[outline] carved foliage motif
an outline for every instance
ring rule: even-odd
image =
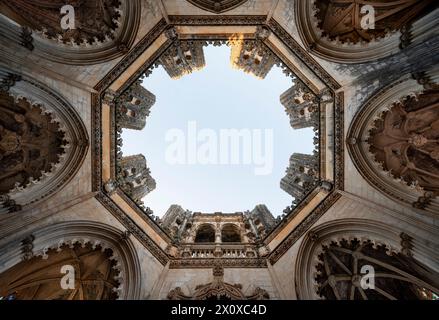
[[[21,262],[0,275],[0,296],[12,296],[16,299],[21,300],[113,300],[117,298],[117,290],[119,283],[117,279],[119,271],[115,269],[116,261],[112,259],[112,253],[111,249],[102,250],[101,246],[95,247],[91,243],[83,245],[79,244],[68,246],[64,245],[58,249],[52,249],[47,252],[48,258],[35,257],[29,260]],[[64,265],[72,265],[75,271],[75,278],[74,289],[63,289],[60,284],[62,277],[67,274],[59,272]]]
[[[232,9],[239,6],[247,1],[248,0],[187,0],[190,2],[196,6],[197,6],[205,10],[217,13],[221,13]]]
[[[64,152],[64,147],[67,143],[64,139],[64,132],[61,131],[58,123],[53,121],[52,117],[48,114],[44,114],[42,106],[32,105],[24,98],[14,102],[14,98],[3,92],[0,95],[0,161],[0,194],[6,194],[16,187],[24,187],[32,181],[37,180],[44,174],[52,171],[54,165],[59,162],[61,156]]]
[[[383,113],[380,119],[375,121],[374,128],[370,130],[370,137],[368,141],[370,145],[370,151],[375,155],[375,160],[382,164],[384,170],[389,171],[395,179],[402,179],[405,183],[421,188],[425,191],[432,193],[431,196],[439,196],[439,91],[431,91],[417,96],[412,96],[393,105],[390,110]]]
[[[347,300],[418,299],[426,298],[424,292],[439,292],[437,285],[437,275],[420,265],[411,257],[390,252],[385,245],[375,245],[370,241],[360,241],[356,239],[349,241],[344,239],[339,242],[333,242],[329,245],[323,247],[323,251],[319,256],[319,263],[316,267],[318,274],[315,279],[318,285],[318,294],[327,299]],[[374,288],[366,288],[362,282],[365,273],[361,269],[365,266],[373,267],[374,277]]]
[[[2,2],[6,9],[1,10],[11,12],[14,19],[19,23],[30,28],[44,33],[45,36],[50,39],[58,39],[64,43],[68,43],[73,42],[79,45],[83,43],[93,44],[97,42],[103,42],[109,38],[114,39],[114,33],[118,26],[118,21],[120,17],[119,7],[121,6],[120,0],[87,0],[89,1],[77,0],[67,2],[75,8],[75,29],[71,30],[63,30],[61,27],[61,20],[62,16],[60,10],[66,3],[66,1],[60,0],[41,0],[37,1],[19,0]]]
[[[317,9],[316,17],[319,22],[318,26],[323,31],[323,35],[329,37],[330,41],[338,39],[342,42],[355,43],[363,41],[368,42],[376,38],[381,38],[385,36],[387,32],[392,31],[399,30],[404,26],[412,21],[424,12],[428,6],[435,2],[432,0],[399,0],[390,2],[386,0],[363,1],[329,0],[318,0],[314,2]],[[370,29],[366,30],[361,27],[361,21],[364,15],[361,10],[364,5],[371,5],[375,10],[376,16],[375,29]]]

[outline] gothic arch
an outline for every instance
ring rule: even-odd
[[[140,0],[95,0],[71,3],[75,10],[76,24],[77,28],[73,30],[61,30],[61,7],[65,5],[65,1],[39,1],[39,5],[34,5],[25,0],[6,2],[0,6],[0,13],[8,17],[8,20],[0,15],[0,24],[5,31],[5,36],[17,43],[22,44],[42,58],[64,64],[73,65],[88,65],[100,63],[112,60],[126,54],[133,45],[138,31],[142,9]]]
[[[72,221],[59,223],[41,228],[33,231],[24,241],[16,240],[4,246],[0,252],[0,272],[3,273],[17,265],[22,261],[26,261],[32,259],[47,259],[51,253],[55,253],[64,248],[87,247],[94,251],[97,248],[104,252],[107,250],[111,250],[112,255],[107,258],[116,262],[111,266],[118,271],[116,276],[118,284],[116,288],[118,299],[125,300],[134,300],[140,298],[141,279],[140,264],[137,252],[131,240],[121,231],[114,227],[100,223],[88,221]]]
[[[344,219],[325,223],[314,228],[305,235],[299,249],[295,266],[295,278],[297,294],[299,299],[378,299],[387,298],[412,299],[428,292],[437,294],[439,290],[439,266],[438,261],[434,257],[434,248],[428,248],[420,241],[411,236],[401,232],[394,227],[370,220],[360,219]],[[359,279],[361,279],[361,268],[365,265],[372,265],[376,270],[376,280],[377,290],[364,292],[359,289]],[[396,287],[407,290],[406,295],[398,296],[390,291]],[[382,289],[388,280],[391,290]],[[328,293],[327,289],[339,292],[334,295]],[[333,252],[341,252],[343,256],[338,256]],[[334,268],[328,265],[333,262]]]
[[[382,89],[363,105],[358,113],[354,118],[349,129],[347,143],[348,150],[354,164],[362,176],[375,188],[389,197],[412,207],[420,212],[437,214],[439,210],[438,190],[439,186],[439,179],[435,168],[439,168],[437,145],[434,141],[439,137],[439,131],[436,124],[439,119],[438,90],[433,88],[426,90],[413,79],[405,78]],[[417,154],[421,155],[422,161],[419,160]]]
[[[57,139],[62,139],[63,149],[57,147],[60,153],[56,160],[48,166],[44,167],[44,171],[33,177],[21,181],[16,187],[1,195],[0,202],[2,206],[0,212],[8,211],[13,212],[18,211],[52,194],[65,186],[80,168],[87,154],[89,142],[87,130],[81,118],[70,103],[61,96],[38,81],[23,75],[8,91],[1,94],[9,97],[9,104],[25,104],[35,113],[39,113],[40,120],[44,117],[48,119],[47,125],[54,125],[63,135]],[[10,142],[12,136],[16,136],[17,132],[2,131],[2,144]],[[28,127],[27,131],[44,130],[38,123],[39,119],[36,123],[25,122]],[[24,160],[19,159],[11,165],[24,165]],[[8,70],[0,69],[0,75],[12,74]],[[17,128],[18,134],[22,134],[23,128]],[[11,105],[4,108],[11,109]],[[10,114],[16,111],[9,110]],[[15,144],[20,147],[20,142]],[[7,170],[3,168],[3,174]],[[23,138],[19,136],[18,141]],[[20,113],[18,116],[22,118]]]
[[[360,29],[361,16],[359,7],[368,3],[364,0],[361,4],[357,1],[302,0],[297,0],[295,10],[295,16],[299,33],[304,45],[316,55],[326,60],[339,63],[361,63],[368,62],[398,53],[401,47],[411,43],[410,35],[412,23],[424,16],[435,5],[433,1],[416,0],[418,1],[404,0],[394,1],[390,3],[383,1],[369,1],[376,11],[376,27],[373,31]]]

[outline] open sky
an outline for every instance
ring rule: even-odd
[[[289,123],[289,119],[279,100],[280,95],[292,86],[292,80],[286,77],[279,68],[275,67],[263,81],[230,66],[230,49],[226,46],[216,47],[210,46],[205,48],[206,68],[185,76],[178,80],[171,80],[162,67],[155,70],[144,82],[144,86],[157,96],[157,102],[152,108],[145,129],[141,131],[123,129],[123,155],[127,156],[141,153],[145,156],[153,177],[157,183],[156,189],[144,198],[145,205],[153,210],[154,214],[161,217],[173,203],[191,211],[207,213],[219,212],[230,213],[251,210],[258,204],[265,204],[274,216],[282,214],[283,209],[291,204],[292,197],[280,189],[280,180],[284,176],[291,155],[296,152],[312,154],[313,148],[313,129],[293,130]],[[251,145],[241,144],[241,161],[245,150],[256,151],[259,145],[262,149],[259,161],[250,153],[250,161],[235,164],[213,160],[225,153],[225,147],[221,148],[220,131],[225,129],[244,129],[251,133]],[[211,161],[207,164],[193,156],[191,161],[188,153],[193,154],[193,150],[200,152],[203,145]],[[193,143],[188,128],[195,125],[199,140]],[[261,163],[266,164],[263,174],[255,174]],[[170,155],[181,155],[178,162],[170,160]],[[218,140],[218,146],[206,143]],[[179,140],[172,136],[180,131]],[[272,141],[272,153],[267,148]],[[270,130],[274,136],[270,140]],[[270,165],[272,157],[272,170]]]

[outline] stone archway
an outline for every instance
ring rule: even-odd
[[[75,273],[78,277],[78,284],[83,284],[93,297],[125,299],[135,300],[140,298],[140,290],[142,285],[139,258],[135,247],[128,235],[114,227],[100,223],[88,221],[72,221],[58,223],[34,230],[24,240],[10,242],[4,246],[5,252],[0,258],[0,271],[2,275],[8,275],[6,279],[8,291],[1,294],[12,294],[19,289],[18,282],[13,282],[14,274],[27,280],[26,291],[16,297],[32,298],[31,288],[36,288],[33,284],[37,281],[39,276],[33,264],[39,265],[52,272],[56,279],[43,278],[49,273],[42,274],[40,280],[47,284],[47,290],[54,288],[60,298],[80,298],[79,292],[67,291],[60,291],[56,284],[62,274],[58,268],[62,266],[58,262],[67,260],[73,263]],[[81,276],[80,270],[85,270],[86,274]],[[80,255],[72,260],[72,255]],[[105,271],[109,272],[112,276],[108,276]],[[105,289],[111,287],[111,292]],[[49,297],[44,296],[39,298],[44,299]],[[112,295],[113,289],[116,295]],[[90,259],[89,255],[95,258]],[[99,273],[92,273],[99,270]]]
[[[313,53],[322,58],[333,62],[344,63],[360,63],[369,62],[398,53],[401,48],[412,42],[411,33],[412,24],[425,16],[436,8],[435,1],[413,0],[401,0],[389,2],[384,0],[374,1],[351,1],[337,0],[333,1],[325,0],[298,0],[295,4],[295,14],[298,30],[303,42]],[[367,13],[374,14],[370,10],[371,6],[375,11],[375,28],[365,29],[362,25],[362,20]],[[432,15],[429,20],[435,19]]]
[[[15,101],[14,98],[5,92],[0,92],[0,158],[1,162],[0,167],[2,173],[0,176],[0,194],[7,194],[15,188],[25,188],[28,184],[41,178],[43,174],[50,173],[59,162],[61,156],[65,153],[64,148],[67,143],[64,139],[65,133],[60,130],[60,124],[54,121],[50,114],[44,114],[41,106],[35,105],[31,105],[25,98]]]
[[[10,2],[3,2],[0,6],[0,12],[12,20],[8,20],[0,17],[0,24],[5,30],[9,29],[8,37],[13,41],[19,43],[42,58],[64,64],[73,65],[90,65],[109,61],[124,55],[130,50],[134,43],[140,23],[141,10],[141,0],[104,0],[70,1],[69,4],[74,8],[75,24],[75,29],[61,29],[61,8],[65,5],[65,1],[56,0],[52,1],[46,0],[40,1],[36,4],[25,0],[19,0]]]
[[[438,100],[439,96],[437,89],[433,88],[426,90],[414,80],[405,78],[383,89],[374,96],[365,104],[354,118],[348,132],[348,150],[355,165],[362,176],[374,187],[386,195],[398,201],[409,205],[422,212],[437,213],[439,206],[437,196],[439,181],[437,151],[439,111]]]
[[[1,125],[1,153],[3,169],[1,177],[2,181],[2,188],[0,192],[0,212],[14,212],[19,211],[57,192],[69,182],[80,168],[86,156],[89,145],[89,139],[87,130],[81,118],[70,103],[61,96],[41,83],[25,76],[21,76],[11,87],[1,91],[2,120]],[[1,69],[0,74],[12,74],[7,70]]]
[[[387,299],[424,299],[439,293],[438,272],[437,262],[432,259],[433,253],[424,251],[413,244],[414,239],[407,234],[398,232],[395,228],[374,221],[361,219],[344,219],[326,223],[316,227],[307,233],[299,249],[298,256],[295,266],[295,280],[298,299],[374,300]],[[363,283],[371,284],[367,279],[363,281],[363,277],[369,273],[373,280],[373,287],[363,287]]]
[[[104,249],[98,245],[96,246],[90,243],[81,244],[76,243],[69,246],[65,244],[57,249],[51,249],[46,252],[47,258],[35,257],[21,262],[0,275],[0,296],[18,300],[113,300],[117,298],[119,285],[118,278],[119,272],[116,268],[117,261],[112,258],[114,252],[110,249]],[[68,283],[62,279],[66,276],[72,276]],[[64,282],[73,288],[62,288]],[[70,267],[69,271],[65,272],[63,267]]]

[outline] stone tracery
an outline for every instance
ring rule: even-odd
[[[60,8],[66,4],[65,1],[42,0],[35,3],[24,0],[17,0],[15,1],[7,1],[2,4],[13,13],[13,17],[25,26],[43,33],[47,38],[57,40],[65,44],[74,43],[78,45],[85,43],[91,44],[103,42],[114,37],[114,33],[118,26],[118,21],[120,17],[119,9],[121,4],[119,0],[70,1],[69,4],[73,6],[75,10],[75,19],[76,29],[72,30],[63,30],[60,23],[61,19]]]
[[[431,193],[432,197],[439,196],[439,94],[436,90],[415,96],[411,96],[402,101],[395,104],[387,111],[382,114],[381,118],[375,121],[374,128],[370,130],[370,136],[368,140],[370,151],[375,155],[375,160],[382,164],[385,171],[389,171],[395,179],[402,179],[406,184],[415,186]],[[416,206],[425,205],[420,203]]]
[[[51,249],[46,252],[46,259],[35,257],[17,264],[0,275],[0,296],[12,296],[19,300],[113,300],[118,298],[117,288],[119,287],[118,276],[119,272],[116,267],[117,262],[112,258],[113,253],[111,249],[104,249],[99,245],[95,246],[90,243],[82,244],[61,245],[58,249]],[[75,278],[74,289],[64,289],[60,286],[61,278],[66,274],[60,272],[62,265],[72,265],[75,271],[74,280]]]
[[[318,26],[323,31],[323,36],[327,37],[331,40],[337,40],[341,43],[349,43],[353,44],[364,41],[368,42],[374,39],[385,37],[388,32],[399,30],[414,18],[420,15],[428,6],[434,2],[430,0],[401,0],[389,2],[384,0],[362,1],[316,0],[315,5],[317,8],[316,16],[319,22]],[[361,11],[361,7],[369,5],[375,9],[376,17],[375,29],[364,30],[361,26],[361,20],[364,15]]]
[[[38,180],[43,174],[48,174],[59,161],[64,152],[64,148],[67,143],[58,123],[53,120],[50,114],[44,113],[42,106],[36,105],[32,105],[25,98],[15,101],[13,97],[4,92],[0,92],[0,168],[2,173],[0,177],[0,194],[6,195],[15,188],[25,188],[30,182]]]
[[[318,294],[325,299],[349,300],[404,299],[420,299],[424,298],[423,292],[428,291],[438,294],[439,290],[437,280],[438,275],[431,272],[427,275],[424,268],[418,265],[412,258],[400,254],[390,253],[385,245],[374,245],[371,241],[349,240],[343,240],[323,246],[323,251],[319,256],[319,262],[316,268],[318,273],[315,279],[318,285]],[[369,288],[362,285],[362,278],[366,275],[361,270],[363,266],[373,267],[374,276],[374,288]]]
[[[433,1],[408,0],[388,1],[362,1],[296,0],[295,5],[295,17],[299,33],[304,44],[316,55],[326,60],[344,64],[367,63],[396,54],[408,46],[422,44],[422,34],[429,34],[434,29],[437,6],[437,2]],[[372,22],[369,18],[375,13],[375,28],[368,23]],[[428,25],[432,26],[427,30],[423,27]],[[369,30],[366,25],[361,23],[369,24]]]

